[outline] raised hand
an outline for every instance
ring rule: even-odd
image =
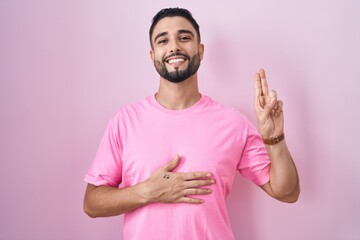
[[[180,203],[178,202],[197,204],[204,202],[202,199],[194,197],[193,195],[205,195],[211,193],[211,189],[207,188],[201,188],[204,186],[211,185],[216,182],[211,178],[211,173],[205,172],[190,172],[186,173],[176,172],[171,172],[176,168],[180,162],[180,158],[177,154],[175,158],[164,166],[158,169],[144,182],[145,190],[144,189],[147,198],[150,198],[150,202],[173,203]]]
[[[260,134],[264,139],[268,139],[276,137],[281,135],[284,131],[283,102],[277,99],[277,93],[273,90],[269,92],[265,72],[263,69],[260,69],[258,73],[255,74],[255,110],[257,118],[258,125],[258,129]]]

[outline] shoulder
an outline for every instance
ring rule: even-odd
[[[213,124],[221,128],[222,130],[227,129],[227,131],[230,131],[244,141],[250,135],[257,132],[257,131],[254,125],[248,118],[244,113],[234,107],[225,105],[217,101],[210,99],[209,108],[209,113],[210,113],[207,117]],[[210,115],[212,117],[208,117]]]
[[[149,97],[147,97],[143,99],[123,106],[116,110],[114,114],[112,116],[109,121],[109,125],[116,126],[122,125],[120,124],[122,123],[131,122],[133,119],[140,118],[149,111],[150,107],[149,101]]]
[[[132,103],[130,103],[119,108],[112,117],[112,119],[115,119],[123,117],[127,115],[129,115],[139,113],[139,112],[148,110],[150,105],[149,102],[149,98],[151,97],[147,97],[143,99]]]
[[[239,110],[234,107],[225,105],[215,100],[210,97],[206,97],[208,98],[208,105],[212,112],[220,116],[222,117],[220,118],[230,119],[228,120],[239,122],[248,123],[249,121],[246,115]]]

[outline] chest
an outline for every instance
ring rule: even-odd
[[[168,118],[157,118],[155,117],[149,120],[140,119],[133,123],[132,129],[127,129],[125,139],[123,139],[124,146],[123,161],[123,183],[126,185],[133,185],[146,179],[158,168],[164,165],[169,161],[177,154],[181,156],[181,161],[178,167],[174,171],[180,172],[203,171],[208,171],[212,173],[217,181],[230,186],[236,172],[236,167],[240,158],[244,144],[238,138],[238,130],[235,125],[230,122],[224,121],[217,121],[206,118],[198,117],[184,118],[186,117]]]

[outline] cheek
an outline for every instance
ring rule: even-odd
[[[153,56],[154,60],[157,60],[162,61],[162,59],[165,55],[165,51],[160,49],[158,49],[153,52]]]

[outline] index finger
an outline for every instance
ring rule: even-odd
[[[267,97],[268,97],[268,86],[266,78],[266,75],[264,69],[260,69],[259,72],[261,84],[262,92],[262,96]]]
[[[205,178],[209,178],[213,175],[211,173],[207,172],[191,172],[187,173],[183,173],[183,180],[187,180],[185,181],[198,179]]]
[[[256,73],[254,78],[255,80],[255,101],[258,101],[261,96],[262,96],[262,90],[261,81],[259,73]]]

